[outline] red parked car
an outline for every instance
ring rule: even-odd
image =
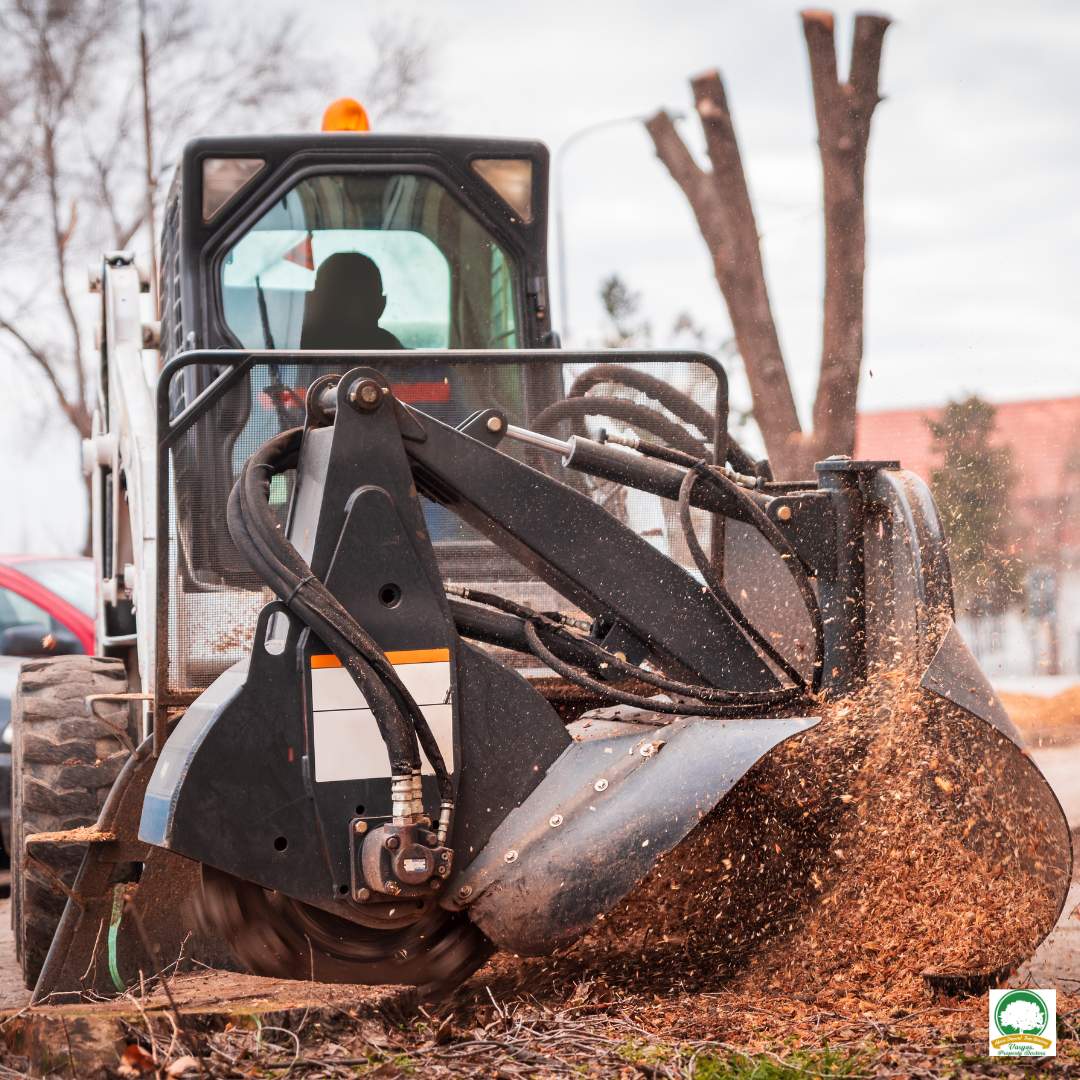
[[[18,672],[23,659],[75,653],[93,654],[95,591],[93,563],[89,558],[19,555],[0,557],[0,860],[6,863],[6,854],[9,850],[11,758],[10,707]]]
[[[94,584],[92,559],[82,558],[19,555],[0,557],[0,655],[30,657],[94,652]]]

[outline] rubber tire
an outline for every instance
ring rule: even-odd
[[[70,888],[87,847],[81,843],[48,846],[29,861],[23,849],[27,834],[60,831],[95,824],[109,790],[135,745],[135,710],[125,702],[96,702],[93,716],[87,712],[86,699],[91,694],[120,694],[128,691],[128,677],[121,660],[77,655],[27,661],[20,672],[12,705],[12,926],[17,957],[26,987],[34,988],[66,903],[66,894],[38,863],[44,863]]]

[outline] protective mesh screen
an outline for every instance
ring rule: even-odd
[[[229,537],[226,522],[227,497],[243,463],[267,438],[303,422],[305,388],[321,374],[347,371],[356,362],[281,364],[260,360],[175,439],[169,456],[169,541],[163,555],[168,581],[168,692],[183,693],[201,690],[251,648],[258,613],[273,597],[248,568]],[[511,353],[478,357],[410,357],[382,367],[398,397],[444,422],[457,424],[480,408],[497,407],[512,424],[562,438],[574,433],[596,437],[603,427],[712,457],[722,432],[725,392],[721,377],[705,358],[691,354],[634,354],[630,359],[552,352],[540,358]],[[425,501],[425,516],[445,581],[485,589],[540,609],[573,612],[573,606],[445,508]],[[588,494],[617,518],[682,565],[692,565],[672,502],[561,468],[558,458],[506,439],[500,449]],[[174,372],[169,386],[170,414],[176,419],[223,370],[215,364],[194,364]],[[287,474],[274,480],[270,499],[284,526],[294,482]],[[695,511],[697,530],[707,552],[712,542],[709,515]]]

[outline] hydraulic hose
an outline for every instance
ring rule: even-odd
[[[228,500],[227,521],[231,537],[255,571],[295,615],[303,621],[338,658],[368,702],[388,752],[393,775],[419,775],[421,764],[417,743],[418,739],[435,773],[442,799],[452,799],[452,782],[437,743],[424,716],[374,639],[364,630],[314,574],[290,542],[282,534],[268,507],[271,477],[296,466],[303,434],[299,427],[270,438],[245,464]]]
[[[695,438],[681,426],[654,409],[622,398],[592,395],[577,397],[568,397],[543,409],[531,422],[533,429],[543,432],[551,429],[560,420],[580,421],[587,416],[607,417],[640,427],[654,436],[692,456],[697,460],[709,455],[704,442]]]
[[[670,383],[639,369],[613,364],[598,364],[587,370],[575,379],[568,393],[569,398],[584,396],[593,388],[604,383],[625,386],[656,401],[679,419],[696,428],[705,441],[712,440],[716,425],[715,416]]]
[[[604,383],[625,386],[654,400],[685,423],[697,429],[705,443],[713,441],[716,424],[716,417],[687,394],[665,381],[639,369],[612,364],[598,364],[577,376],[568,393],[569,398],[584,396],[593,388]],[[760,468],[733,437],[728,435],[724,457],[739,472],[756,475]],[[621,401],[607,396],[603,401]]]
[[[691,500],[694,487],[702,480],[722,489],[738,504],[741,513],[731,515],[757,529],[777,553],[792,576],[811,621],[819,651],[812,669],[811,689],[815,692],[820,688],[822,669],[820,650],[823,637],[823,627],[817,599],[795,551],[777,526],[739,485],[709,466],[706,462],[698,462],[686,474],[679,491],[678,510],[682,530],[693,559],[709,590],[743,630],[780,669],[799,686],[806,686],[801,674],[748,619],[728,592],[703,549],[694,528],[691,513]]]
[[[792,704],[804,697],[801,685],[762,691],[735,691],[679,681],[629,663],[589,639],[573,635],[549,613],[542,613],[495,594],[469,589],[462,591],[470,601],[496,608],[519,620],[528,650],[539,660],[565,678],[597,693],[623,703],[657,711],[686,715],[741,715],[746,708]],[[563,646],[591,662],[592,668],[607,669],[675,694],[694,699],[692,703],[666,703],[614,688],[607,683],[587,676],[558,654],[539,637],[541,628],[557,639]]]
[[[680,486],[677,502],[681,528],[694,561],[711,593],[744,631],[786,675],[799,685],[805,685],[802,676],[747,619],[715,572],[697,537],[690,512],[694,490],[701,479],[709,482],[729,503],[728,515],[756,529],[779,555],[791,574],[812,622],[816,640],[822,641],[823,630],[818,602],[796,552],[782,532],[758,504],[754,497],[738,480],[748,484],[757,480],[751,476],[729,475],[702,458],[697,460],[680,449],[635,440],[633,445],[642,455],[687,468],[687,472]],[[813,690],[819,689],[822,672],[820,656],[813,667]]]
[[[538,630],[539,620],[525,622],[524,631],[534,656],[562,677],[615,702],[665,714],[728,717],[735,715],[745,715],[748,710],[793,703],[803,696],[799,688],[786,688],[780,691],[766,692],[777,695],[765,700],[755,700],[759,694],[731,691],[718,691],[732,695],[735,700],[723,705],[706,701],[699,691],[713,688],[686,686],[694,700],[685,702],[665,701],[618,689],[604,682],[588,677],[562,660],[541,640]],[[629,664],[624,665],[612,656],[613,666],[647,683],[653,681],[641,675],[653,675]]]

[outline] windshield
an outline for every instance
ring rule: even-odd
[[[88,616],[94,616],[95,598],[95,587],[92,560],[83,558],[73,559],[58,559],[47,559],[20,561],[14,565],[17,570],[38,582]]]
[[[225,322],[243,347],[262,349],[475,349],[518,347],[517,297],[509,258],[493,237],[436,181],[415,174],[345,174],[307,177],[281,199],[228,252],[220,270]]]

